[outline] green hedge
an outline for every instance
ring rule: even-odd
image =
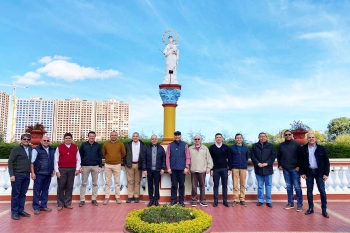
[[[325,146],[325,147],[327,151],[329,158],[350,158],[350,145],[337,144],[331,143],[327,143],[322,145]],[[8,159],[11,149],[19,144],[18,143],[0,143],[0,159]],[[146,146],[151,145],[151,143],[149,139],[142,139]],[[120,140],[125,144],[131,141],[131,139],[124,139]],[[51,145],[54,149],[55,148],[60,144],[58,143],[54,143]],[[209,147],[214,143],[205,143],[203,144]],[[80,141],[78,142],[74,142],[79,146],[84,142]],[[279,144],[272,144],[276,147],[276,153]],[[252,144],[247,144],[248,148],[251,149]],[[106,142],[104,141],[100,142],[101,146]],[[230,146],[233,144],[229,143],[227,144]],[[161,142],[160,140],[159,143]]]

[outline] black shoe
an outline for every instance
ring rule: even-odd
[[[98,204],[96,200],[92,200],[92,202],[91,203],[96,206],[98,206]]]
[[[24,217],[28,217],[32,216],[28,213],[24,211],[21,212],[17,214],[20,216]]]
[[[158,201],[154,201],[154,205],[157,206],[159,206],[159,202]]]
[[[329,218],[329,215],[326,211],[325,209],[323,212],[322,210],[322,216],[326,218]]]
[[[135,203],[139,203],[139,198],[135,198],[134,201]]]
[[[271,208],[272,208],[272,204],[270,203],[266,203],[267,206]]]
[[[314,210],[312,209],[308,209],[305,213],[305,215],[308,215],[314,213]]]
[[[126,201],[126,203],[131,203],[132,202],[132,198],[128,198]]]
[[[185,206],[184,202],[179,202],[179,205],[183,207],[185,207]]]
[[[79,206],[80,207],[82,207],[85,203],[85,201],[80,201]]]
[[[153,205],[153,201],[151,200],[147,205],[147,207],[149,207]]]
[[[19,220],[20,218],[21,217],[17,214],[11,214],[11,218],[14,220]]]
[[[264,204],[262,202],[258,202],[257,205],[258,206],[262,206]]]
[[[218,200],[214,200],[213,206],[216,207],[218,206]]]
[[[171,204],[170,205],[172,206],[177,204],[177,202],[175,201],[171,201]]]
[[[231,206],[227,203],[229,202],[223,202],[223,205],[227,207],[229,207]]]

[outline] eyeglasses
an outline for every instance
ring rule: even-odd
[[[291,136],[293,134],[284,134],[284,136]]]
[[[43,142],[50,142],[50,140],[43,140]]]
[[[199,139],[195,138],[197,139],[193,139],[196,140],[201,140]]]
[[[32,139],[25,138],[21,139],[25,141],[30,141]]]

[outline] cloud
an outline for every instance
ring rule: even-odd
[[[46,83],[43,81],[38,81],[41,77],[41,75],[35,72],[29,71],[31,72],[28,72],[22,76],[17,75],[13,77],[16,78],[17,78],[16,83],[18,83],[30,85],[38,84],[41,85]]]
[[[328,39],[335,41],[339,41],[342,39],[340,34],[338,32],[334,31],[323,31],[321,32],[305,33],[298,36],[299,39],[313,40],[313,39],[330,40]]]
[[[41,84],[45,84],[46,82],[38,80],[43,76],[64,80],[70,82],[87,79],[104,79],[114,77],[121,74],[119,71],[111,69],[105,70],[101,70],[98,68],[87,67],[81,66],[77,63],[69,62],[71,58],[66,56],[55,55],[54,57],[46,56],[39,59],[38,62],[45,65],[39,68],[35,71],[31,71],[22,76],[20,75],[12,76],[17,79],[15,83],[29,84],[27,85]]]

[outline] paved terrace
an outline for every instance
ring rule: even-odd
[[[211,232],[350,232],[350,201],[339,201],[331,200],[328,205],[329,219],[324,218],[321,214],[320,202],[315,202],[315,213],[307,216],[302,212],[297,212],[293,209],[289,210],[283,210],[287,202],[277,201],[273,202],[273,208],[269,208],[265,205],[257,207],[255,201],[247,201],[248,206],[225,207],[220,203],[218,207],[213,207],[210,202],[208,207],[197,206],[196,209],[201,209],[213,217],[213,223],[211,228]],[[46,232],[123,232],[126,217],[128,212],[135,209],[146,208],[147,202],[143,201],[137,204],[133,203],[128,204],[124,202],[116,205],[115,201],[110,201],[108,205],[103,205],[99,200],[99,206],[94,206],[88,202],[82,207],[78,207],[78,202],[74,201],[72,210],[64,209],[61,211],[57,211],[55,201],[50,201],[49,206],[54,211],[50,212],[43,212],[39,215],[34,215],[31,206],[31,200],[26,203],[25,210],[33,216],[26,218],[22,218],[17,221],[10,218],[10,204],[7,200],[0,202],[0,221],[1,232]],[[188,201],[185,206],[192,209]],[[304,212],[308,203],[304,203]]]

